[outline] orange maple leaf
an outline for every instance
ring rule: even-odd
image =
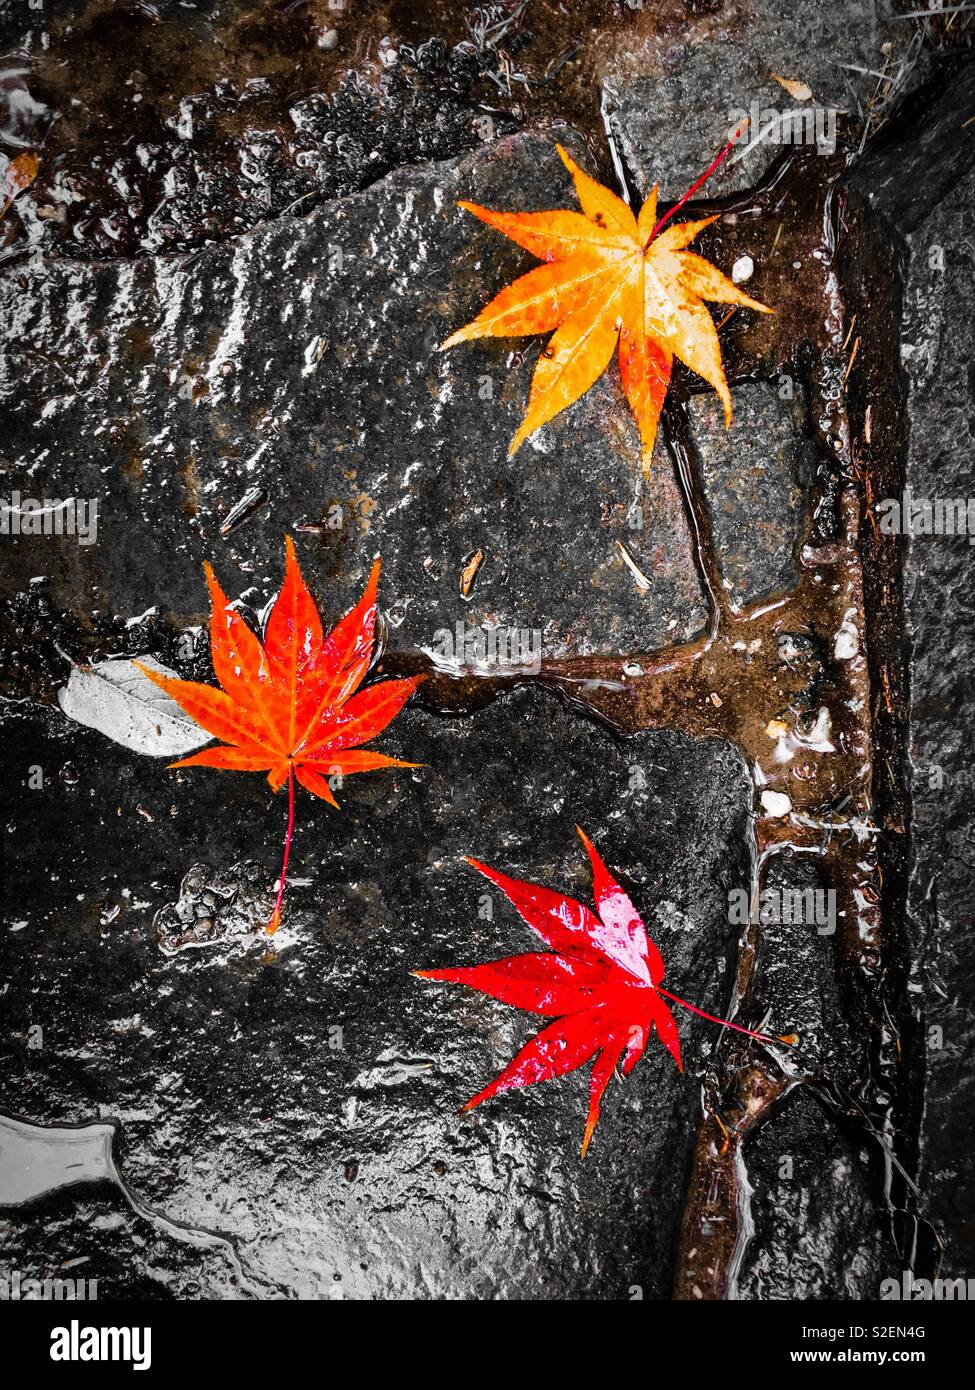
[[[525,439],[589,390],[608,365],[618,343],[621,384],[641,434],[643,469],[648,472],[659,419],[675,356],[715,388],[723,402],[727,427],[733,413],[716,330],[703,300],[740,305],[768,314],[774,311],[745,294],[709,262],[685,248],[716,216],[677,224],[662,233],[660,228],[712,173],[741,134],[739,130],[705,174],[663,218],[657,219],[657,185],[636,217],[626,203],[579,168],[560,144],[557,151],[573,178],[582,213],[563,210],[522,213],[497,212],[463,200],[459,205],[545,262],[502,290],[473,321],[457,331],[441,345],[441,351],[470,339],[554,332],[535,367],[525,418],[510,443],[510,458]]]
[[[179,704],[188,715],[221,742],[169,765],[174,768],[195,766],[265,772],[275,792],[288,780],[289,816],[277,901],[266,931],[273,933],[278,927],[294,819],[294,778],[311,793],[338,807],[326,775],[347,775],[384,768],[418,766],[360,746],[377,736],[398,714],[423,677],[381,681],[358,691],[372,657],[380,560],[375,561],[362,597],[329,634],[324,636],[318,610],[299,570],[292,539],[286,536],[285,580],[267,619],[263,643],[228,601],[208,563],[204,566],[211,599],[211,657],[220,688],[163,676],[139,662],[132,663]]]

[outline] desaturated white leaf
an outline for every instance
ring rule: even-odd
[[[128,660],[109,660],[89,666],[74,666],[67,685],[58,691],[59,706],[67,717],[99,732],[130,750],[144,755],[173,758],[186,754],[212,741],[212,737],[179,708],[175,702],[153,683]],[[175,677],[175,673],[147,656],[141,659],[144,665],[165,676]]]

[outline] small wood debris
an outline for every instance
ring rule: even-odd
[[[632,573],[638,588],[642,592],[648,591],[651,586],[650,581],[637,564],[626,545],[618,539],[616,545],[624,562]]]
[[[460,579],[460,594],[465,598],[469,597],[476,578],[484,559],[484,551],[479,548],[465,559],[464,566]]]
[[[857,356],[861,341],[860,337],[857,337],[854,343],[843,378],[844,384],[849,376]]]
[[[808,84],[801,80],[787,78],[772,72],[773,79],[796,101],[809,101],[813,95],[812,91]]]

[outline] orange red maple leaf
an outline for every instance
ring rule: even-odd
[[[564,210],[521,213],[494,211],[466,201],[459,205],[545,262],[502,290],[474,320],[451,335],[442,345],[442,351],[469,339],[554,332],[535,367],[525,416],[509,447],[509,458],[531,434],[588,391],[605,370],[617,348],[622,387],[640,432],[644,472],[649,469],[660,415],[676,357],[716,389],[724,405],[726,426],[731,423],[732,409],[717,333],[704,301],[744,306],[766,314],[774,311],[741,291],[728,277],[686,247],[715,217],[680,223],[662,231],[663,225],[716,167],[737,138],[737,134],[707,172],[664,218],[657,220],[657,187],[650,192],[637,217],[622,199],[585,173],[559,144],[558,153],[573,178],[582,213]]]
[[[317,607],[300,573],[291,537],[286,538],[285,581],[272,607],[262,642],[228,600],[208,563],[205,568],[212,609],[210,629],[211,657],[220,688],[163,676],[138,662],[133,663],[204,729],[222,742],[171,764],[175,768],[197,766],[244,771],[266,771],[273,791],[289,782],[289,823],[277,901],[268,932],[278,927],[294,816],[294,780],[333,806],[339,806],[327,777],[416,765],[361,746],[384,730],[415,691],[421,677],[380,681],[359,690],[372,658],[380,561],[376,559],[361,599],[328,635],[324,633]]]

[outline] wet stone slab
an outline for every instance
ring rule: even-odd
[[[483,99],[494,93],[501,56],[490,47],[455,41],[466,27],[459,15],[450,34],[417,45],[390,40],[397,26],[388,9],[337,3],[278,5],[269,0],[161,1],[150,8],[96,0],[46,0],[43,5],[20,3],[0,8],[0,66],[11,106],[2,134],[11,145],[44,148],[34,194],[16,208],[21,242],[81,259],[128,257],[149,252],[189,250],[245,231],[293,206],[358,191],[399,165],[457,155],[520,125],[503,110],[484,115]],[[3,228],[2,250],[9,253],[18,238],[9,224]]]
[[[767,1301],[877,1298],[882,1281],[897,1267],[892,1242],[869,1196],[877,1181],[877,1154],[853,1134],[824,1114],[822,1106],[807,1090],[799,1089],[786,1099],[769,1124],[757,1132],[748,1150],[748,1175],[752,1192],[750,1207],[755,1226],[754,1243],[746,1253],[736,1293],[739,1298]]]
[[[454,206],[462,196],[500,207],[536,208],[573,202],[567,176],[548,137],[512,137],[462,161],[399,171],[365,193],[329,204],[307,217],[284,217],[237,240],[193,255],[97,265],[37,260],[0,282],[6,338],[0,399],[9,482],[25,496],[98,498],[98,542],[85,548],[16,540],[6,592],[45,575],[52,609],[84,613],[90,606],[129,618],[157,604],[184,623],[201,612],[200,561],[211,558],[230,586],[237,565],[266,598],[279,580],[282,531],[305,529],[313,588],[330,576],[335,610],[352,599],[375,552],[384,556],[382,600],[399,647],[429,647],[437,631],[486,624],[538,632],[546,654],[643,649],[694,634],[704,618],[679,491],[667,466],[642,481],[636,435],[614,371],[509,462],[505,451],[523,410],[539,340],[480,343],[439,354],[436,345],[534,260]],[[479,550],[484,557],[468,599],[460,594],[464,564]],[[619,543],[654,581],[649,592],[635,581]],[[243,501],[242,521],[223,539],[219,526]]]
[[[635,1284],[649,1297],[667,1297],[704,1072],[716,1031],[690,1015],[680,1017],[684,1076],[656,1043],[625,1086],[612,1085],[588,1160],[578,1162],[587,1093],[585,1073],[501,1099],[461,1120],[455,1112],[533,1032],[533,1019],[466,991],[413,980],[409,969],[481,961],[534,948],[533,935],[459,858],[464,852],[587,899],[590,875],[572,823],[584,823],[647,917],[673,980],[702,1007],[720,1013],[730,997],[737,930],[727,922],[728,891],[747,882],[745,770],[728,748],[664,733],[619,740],[540,690],[522,690],[467,719],[447,720],[409,709],[383,740],[427,767],[348,780],[341,814],[300,795],[284,925],[270,950],[250,934],[267,913],[285,807],[258,776],[166,771],[50,714],[7,714],[5,759],[24,788],[6,836],[18,848],[12,897],[18,916],[2,933],[6,996],[7,1108],[42,1123],[118,1119],[118,1167],[139,1198],[174,1220],[232,1238],[249,1285],[265,1295],[626,1298]],[[241,1292],[227,1258],[147,1225],[111,1188],[76,1188],[2,1215],[3,1253],[21,1270],[87,1255],[86,1275],[162,1296]],[[208,941],[173,949],[171,926],[177,904],[206,904],[217,924]],[[46,788],[31,792],[23,785],[28,765],[45,768]],[[67,788],[58,773],[69,756],[83,771]],[[159,949],[154,917],[170,949]]]
[[[925,1028],[928,1075],[924,1128],[923,1213],[949,1235],[943,1277],[967,1277],[975,1259],[970,1215],[975,1197],[975,1165],[970,1140],[975,1087],[969,1066],[975,1034],[975,1016],[970,999],[975,960],[975,883],[971,828],[975,713],[971,678],[975,624],[975,551],[967,534],[920,534],[905,543],[905,602],[913,646],[911,740],[914,862],[909,906],[925,980]],[[909,236],[909,265],[901,330],[901,354],[908,387],[909,446],[906,481],[916,507],[940,499],[968,499],[972,494],[972,444],[975,433],[975,297],[972,290],[975,255],[971,232],[975,177],[970,173],[946,190],[929,187],[933,203],[926,217],[919,217],[913,194],[931,166],[925,146],[949,148],[971,98],[971,82],[935,113],[913,165],[907,164],[903,199],[894,205]],[[941,191],[950,194],[944,202],[934,202]]]
[[[882,69],[887,60],[893,74],[911,36],[909,26],[890,23],[896,8],[889,0],[845,0],[827,5],[798,5],[789,0],[750,0],[746,3],[703,5],[681,23],[681,41],[675,44],[666,36],[653,36],[617,62],[604,79],[609,125],[642,197],[658,182],[662,198],[677,199],[708,165],[744,115],[751,117],[750,129],[738,148],[743,152],[722,172],[720,192],[739,191],[754,185],[790,142],[835,149],[839,126],[837,112],[858,116],[858,105],[872,95],[878,78],[852,69]],[[812,97],[797,100],[772,75],[808,86]],[[892,44],[890,59],[881,51],[882,44]]]
[[[816,467],[817,450],[810,436],[808,409],[802,385],[784,375],[773,382],[744,383],[734,388],[734,421],[731,430],[726,430],[720,401],[713,395],[691,396],[689,403],[692,439],[700,460],[717,556],[724,584],[734,606],[739,608],[762,597],[791,588],[797,580],[795,553],[802,523],[804,498]]]
[[[802,1060],[814,1084],[790,1090],[743,1149],[745,1203],[752,1228],[734,1272],[733,1296],[746,1300],[876,1298],[882,1279],[898,1268],[882,1198],[883,1149],[868,1124],[858,1125],[856,1105],[851,1102],[869,1068],[870,1036],[866,1018],[850,1010],[840,937],[843,925],[824,887],[825,877],[814,860],[801,856],[773,858],[763,885],[770,902],[757,946],[761,1007],[771,1018],[785,1020],[802,1039]],[[813,907],[795,912],[799,894]],[[829,1079],[819,1094],[814,1083]],[[843,1098],[831,1106],[829,1096]]]
[[[836,901],[828,894],[826,875],[812,857],[786,854],[771,859],[763,884],[767,896],[758,952],[761,1002],[771,1018],[782,1019],[802,1038],[802,1056],[809,1075],[815,1079],[828,1078],[832,1085],[852,1092],[869,1065],[870,1036],[866,1020],[848,1008],[841,938],[844,923],[839,919]],[[860,1196],[865,1207],[877,1206],[877,1197],[864,1182]],[[879,1205],[874,1218],[880,1219]]]

